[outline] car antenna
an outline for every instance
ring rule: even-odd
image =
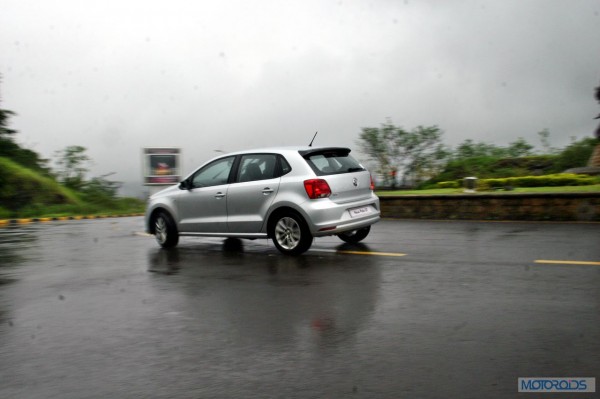
[[[309,145],[309,147],[312,147],[312,145],[314,141],[314,138],[315,140],[317,133],[318,135],[318,131],[316,131]]]

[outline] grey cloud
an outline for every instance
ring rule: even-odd
[[[467,138],[505,144],[521,136],[536,141],[535,133],[548,127],[554,146],[567,144],[571,136],[591,136],[598,111],[592,89],[600,83],[597,56],[600,52],[600,4],[592,0],[572,2],[532,0],[524,1],[361,1],[247,2],[125,1],[85,2],[61,0],[42,2],[20,0],[4,2],[0,22],[0,63],[2,107],[18,112],[12,126],[20,131],[19,138],[46,156],[70,144],[86,145],[95,162],[94,173],[118,172],[114,178],[135,183],[141,181],[140,153],[142,146],[182,146],[186,171],[215,154],[214,149],[229,150],[258,146],[308,143],[314,131],[319,130],[318,143],[354,146],[361,127],[377,125],[389,117],[404,127],[436,124],[446,131],[446,141],[453,145]]]

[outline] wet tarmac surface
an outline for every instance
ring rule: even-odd
[[[517,377],[600,377],[600,262],[600,225],[409,221],[384,221],[374,226],[364,245],[348,247],[335,237],[316,240],[311,251],[298,258],[282,257],[267,240],[248,241],[184,238],[175,250],[160,250],[152,238],[143,235],[142,217],[49,223],[0,228],[0,398],[8,398],[468,398],[539,397],[533,394],[517,394]],[[535,263],[540,260],[586,261],[590,264]],[[566,397],[562,394],[543,394],[543,398]],[[567,395],[588,398],[595,394]]]

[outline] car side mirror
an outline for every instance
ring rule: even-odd
[[[182,190],[189,190],[191,189],[191,185],[189,179],[188,181],[187,179],[180,182],[179,187]]]

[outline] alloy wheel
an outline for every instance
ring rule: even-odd
[[[280,246],[287,250],[292,250],[296,248],[300,242],[301,238],[301,229],[299,223],[294,219],[290,217],[282,217],[277,223],[275,227],[275,237],[277,241]]]
[[[167,225],[165,220],[164,217],[160,216],[156,219],[155,224],[155,235],[156,239],[161,245],[165,243],[167,240],[168,236],[167,229]]]

